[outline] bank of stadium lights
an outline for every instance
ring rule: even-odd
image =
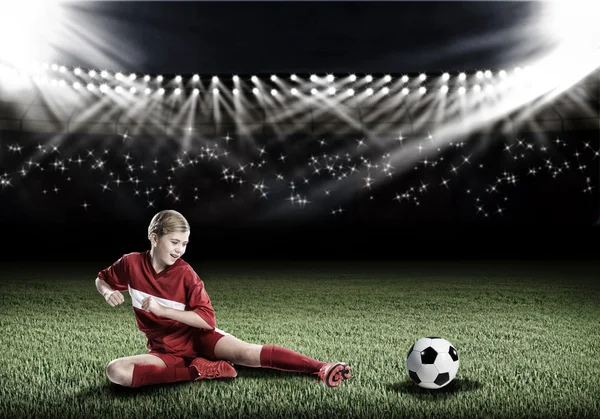
[[[155,80],[149,75],[144,75],[142,84],[135,73],[125,76],[122,72],[111,73],[106,70],[99,71],[93,70],[84,70],[78,67],[70,71],[66,66],[42,64],[42,70],[58,73],[65,78],[53,78],[49,80],[46,76],[36,74],[32,77],[37,83],[63,87],[71,86],[77,90],[84,86],[91,90],[99,89],[103,94],[112,89],[118,92],[128,91],[133,94],[140,92],[148,95],[156,91],[160,94],[165,94],[164,88],[160,86],[164,79],[162,75],[155,76]],[[452,77],[446,72],[439,78],[435,78],[426,87],[425,82],[432,77],[424,72],[415,77],[419,84],[418,92],[423,95],[429,90],[429,86],[437,80],[441,80],[443,84],[438,90],[445,94],[452,90],[456,89],[459,95],[463,95],[470,90],[477,92],[485,91],[490,92],[497,90],[501,91],[510,84],[509,73],[505,70],[501,70],[497,73],[498,79],[494,78],[494,73],[490,70],[480,70],[475,73],[473,78],[468,80],[467,74],[463,72],[457,75],[458,82],[452,87],[448,86],[451,82]],[[383,95],[393,94],[408,95],[411,90],[408,85],[410,79],[408,75],[403,75],[396,84],[382,87],[380,91]],[[331,73],[321,77],[313,73],[310,77],[313,83],[325,80],[332,84],[336,77]],[[184,79],[180,74],[174,78],[176,85],[171,87],[175,94],[182,94],[185,90],[181,84]],[[338,94],[339,86],[331,85],[323,92],[329,95]],[[233,78],[236,84],[233,94],[237,96],[240,92],[239,78],[236,74]],[[359,79],[356,74],[352,74],[342,83],[355,82]],[[371,83],[374,77],[368,73],[359,83]],[[356,86],[347,86],[346,95],[351,96],[356,92]],[[516,67],[512,74],[519,76],[527,70]],[[260,88],[260,79],[254,74],[250,79]],[[384,84],[391,82],[392,78],[389,74],[382,77]],[[369,86],[365,91],[368,97],[374,94],[373,87]],[[191,80],[196,83],[200,80],[200,75],[194,74]],[[291,89],[291,95],[298,96],[299,90],[295,87]],[[68,81],[69,74],[73,74],[80,80]],[[269,78],[273,81],[278,81],[279,77],[275,73]],[[115,80],[124,86],[118,89],[114,88]],[[296,74],[291,74],[290,79],[296,81],[300,81]],[[311,94],[315,95],[319,93],[319,89],[312,87]],[[259,95],[262,89],[254,88],[252,93]],[[219,76],[213,76],[213,83],[219,83]],[[278,82],[280,89],[276,91],[283,93],[281,89],[285,89],[282,84]],[[192,90],[193,95],[198,95],[200,90]],[[218,93],[219,89],[215,88],[212,93]],[[155,81],[159,85],[151,85]],[[6,72],[7,66],[2,67]]]

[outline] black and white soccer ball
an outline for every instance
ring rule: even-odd
[[[459,356],[455,347],[448,341],[439,337],[425,337],[418,340],[412,345],[407,354],[406,361],[406,365],[410,379],[422,388],[431,389],[438,389],[443,387],[450,383],[456,376],[459,368]]]

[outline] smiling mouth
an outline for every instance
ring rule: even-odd
[[[176,259],[180,256],[175,256],[177,255],[170,254],[171,257],[175,259]]]

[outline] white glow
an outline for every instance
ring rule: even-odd
[[[61,20],[61,11],[57,0],[23,0],[21,1],[11,1],[3,2],[0,13],[0,60],[16,66],[22,66],[31,61],[40,60],[49,54],[51,46],[54,42]]]
[[[600,48],[600,2],[584,0],[551,0],[547,2],[548,11],[547,16],[543,23],[544,27],[544,32],[551,38],[553,38],[562,45],[568,45],[572,48],[581,49],[595,49]]]

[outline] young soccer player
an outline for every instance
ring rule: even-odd
[[[351,367],[342,362],[328,363],[316,360],[279,346],[251,344],[243,341],[217,328],[214,311],[203,282],[190,265],[181,258],[189,242],[190,226],[183,215],[173,210],[163,210],[153,217],[148,228],[148,235],[151,245],[150,250],[126,254],[110,266],[99,272],[95,282],[98,291],[110,306],[117,306],[125,301],[121,291],[129,291],[138,328],[146,335],[148,353],[115,359],[106,366],[106,373],[110,381],[121,386],[136,387],[165,383],[206,379],[233,378],[238,376],[233,364],[251,367],[270,368],[285,371],[315,374],[326,386],[335,387],[350,376]]]

